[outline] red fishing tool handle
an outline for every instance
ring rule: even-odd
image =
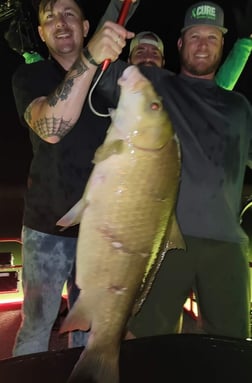
[[[129,11],[130,6],[132,2],[132,0],[124,0],[122,5],[121,9],[117,22],[117,24],[122,25],[124,25],[125,21]],[[110,59],[105,59],[102,66],[102,71],[105,71],[109,65],[111,61]]]

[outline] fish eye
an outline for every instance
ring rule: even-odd
[[[152,102],[151,105],[151,110],[157,110],[157,111],[161,109],[162,107],[162,105],[160,101],[156,100]]]

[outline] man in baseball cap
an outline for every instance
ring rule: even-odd
[[[218,4],[211,2],[199,2],[190,6],[186,12],[184,22],[184,26],[181,30],[181,33],[188,29],[195,26],[200,25],[208,25],[213,26],[221,30],[224,35],[228,30],[224,26],[224,13],[222,9]]]
[[[164,67],[165,63],[164,54],[164,46],[162,41],[158,35],[151,31],[144,31],[137,34],[132,40],[130,45],[129,52],[128,62],[137,65],[141,64],[147,66],[151,66]]]

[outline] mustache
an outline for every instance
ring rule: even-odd
[[[158,67],[158,66],[154,61],[148,60],[149,61],[145,60],[143,60],[137,64],[140,64],[138,65],[153,66]]]

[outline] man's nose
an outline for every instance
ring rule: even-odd
[[[57,27],[61,27],[62,25],[66,25],[66,21],[64,15],[60,14],[58,15],[57,16],[56,21],[56,25]]]

